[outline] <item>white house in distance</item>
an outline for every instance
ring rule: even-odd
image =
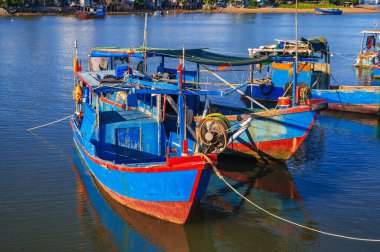
[[[80,0],[79,4],[81,5],[79,6],[90,6],[91,2],[90,0]]]
[[[359,4],[370,5],[375,5],[380,4],[380,0],[359,0]]]

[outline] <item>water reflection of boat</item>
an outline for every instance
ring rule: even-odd
[[[356,76],[357,76],[357,80],[358,86],[369,86],[373,84],[376,84],[374,83],[375,79],[373,77],[371,70],[367,68],[354,68]]]
[[[186,233],[183,226],[170,223],[153,218],[125,207],[110,199],[108,195],[100,189],[101,187],[97,186],[82,162],[77,153],[74,152],[73,169],[77,176],[78,187],[77,191],[78,195],[78,215],[84,228],[91,237],[97,243],[105,250],[117,251],[141,249],[151,251],[163,250],[168,251],[189,251],[189,247]]]
[[[339,111],[324,111],[323,115],[325,115],[341,119],[342,118],[346,119],[350,121],[359,122],[359,123],[368,125],[376,127],[378,126],[380,121],[380,117],[376,115],[369,115],[354,113],[347,113]]]
[[[302,199],[288,170],[286,165],[256,165],[252,167],[252,163],[247,160],[242,159],[238,161],[236,159],[230,160],[218,160],[218,168],[226,180],[237,190],[246,197],[255,202],[262,207],[278,215],[299,223],[308,225],[312,225],[313,223],[308,216],[303,206]],[[253,226],[261,232],[266,232],[270,235],[279,235],[292,240],[302,240],[315,241],[316,235],[289,225],[289,224],[276,221],[271,217],[259,211],[233,192],[221,181],[214,175],[210,182],[210,186],[206,198],[207,202],[211,202],[208,206],[224,214],[231,215],[237,218],[247,225]],[[223,232],[223,229],[218,229],[218,232]]]

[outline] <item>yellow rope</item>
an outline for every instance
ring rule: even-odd
[[[258,209],[271,216],[277,219],[304,229],[329,236],[330,236],[347,239],[352,240],[362,241],[373,242],[380,242],[380,239],[374,239],[360,238],[342,235],[332,233],[323,231],[305,226],[289,220],[272,213],[265,209],[261,207],[240,193],[231,185],[227,182],[219,171],[214,164],[211,159],[202,153],[198,153],[195,155],[199,155],[203,157],[207,162],[211,164],[216,175],[232,190],[246,201]]]

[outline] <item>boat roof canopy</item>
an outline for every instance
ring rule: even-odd
[[[380,34],[380,30],[364,30],[360,33],[365,34]]]
[[[212,66],[240,66],[256,64],[267,64],[273,61],[268,58],[255,58],[241,57],[219,54],[210,52],[203,49],[185,49],[185,59],[190,62],[202,64]],[[141,47],[135,48],[131,48],[109,47],[107,48],[104,47],[100,48],[94,48],[90,49],[90,57],[122,57],[133,56],[139,54],[146,53],[148,57],[157,56],[161,56],[173,58],[182,58],[183,53],[183,49],[171,49],[149,48],[145,49]]]

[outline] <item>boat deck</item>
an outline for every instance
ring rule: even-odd
[[[125,164],[129,166],[136,167],[154,166],[166,160],[165,156],[158,155],[159,151],[155,145],[151,143],[157,140],[158,128],[157,121],[143,112],[136,110],[125,110],[123,111],[112,111],[100,112],[100,144],[98,152],[100,158],[111,161],[117,164]]]
[[[124,123],[133,122],[143,123],[152,122],[156,122],[153,118],[138,110],[124,110],[122,111],[109,111],[101,112],[99,113],[100,117],[100,124],[112,124],[126,122]]]
[[[82,71],[76,72],[77,76],[83,81],[84,81],[86,85],[88,85],[92,87],[96,87],[100,85],[101,82],[99,81],[102,79],[106,76],[110,76],[114,75],[115,71],[113,70],[105,70],[103,71],[99,71],[93,72],[89,71],[89,72]]]

